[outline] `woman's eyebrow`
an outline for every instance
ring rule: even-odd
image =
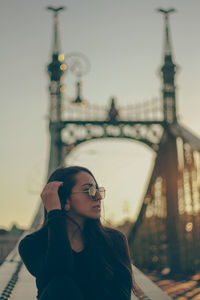
[[[90,183],[86,183],[81,186],[83,186],[87,185],[92,186],[94,185]]]

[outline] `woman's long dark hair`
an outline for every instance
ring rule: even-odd
[[[114,229],[106,227],[102,225],[100,219],[90,219],[88,218],[85,223],[82,233],[89,258],[94,269],[98,270],[96,274],[101,276],[97,281],[101,281],[101,290],[104,286],[102,281],[109,282],[110,290],[107,287],[104,292],[113,299],[114,291],[118,293],[116,299],[130,300],[131,288],[134,292],[135,290],[131,265],[131,261],[127,246],[125,246],[128,240],[124,240],[124,235]],[[57,168],[50,176],[47,183],[54,181],[63,181],[63,186],[59,188],[58,192],[64,217],[70,221],[76,224],[81,231],[80,226],[72,218],[68,216],[66,211],[63,210],[67,198],[69,198],[73,187],[76,183],[76,175],[80,172],[86,172],[91,175],[97,184],[96,180],[93,174],[86,168],[78,166],[72,166],[68,167]],[[44,221],[42,228],[46,227],[47,217],[47,212],[44,208]]]

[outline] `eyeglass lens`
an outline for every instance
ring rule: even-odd
[[[89,191],[89,195],[92,197],[95,197],[97,192],[97,190],[98,190],[102,199],[106,198],[105,197],[105,189],[100,187],[99,189],[93,188],[95,187],[90,187]]]

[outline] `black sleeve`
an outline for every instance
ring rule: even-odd
[[[43,259],[41,253],[41,249],[40,245],[42,240],[43,233],[40,231],[37,232],[32,234],[30,234],[26,236],[20,241],[18,249],[20,255],[25,265],[28,270],[33,276],[37,276],[41,271],[43,263]]]
[[[69,272],[71,273],[73,269],[72,252],[71,248],[66,231],[65,220],[61,210],[53,210],[48,213],[46,229],[34,233],[27,236],[20,242],[19,247],[19,252],[22,259],[28,270],[33,276],[37,277],[43,274],[49,278],[57,274]],[[45,231],[46,234],[42,233]]]

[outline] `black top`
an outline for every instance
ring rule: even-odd
[[[121,296],[119,299],[119,295],[113,295],[117,289],[116,285],[112,285],[112,282],[101,282],[101,278],[105,277],[101,270],[91,262],[91,254],[87,246],[80,252],[76,252],[71,249],[66,230],[65,220],[61,210],[53,210],[48,213],[47,225],[40,230],[26,236],[19,244],[19,252],[22,259],[28,270],[36,279],[36,283],[38,290],[38,300],[43,290],[51,279],[57,276],[68,275],[74,279],[81,291],[85,300],[95,300],[100,299],[109,300],[118,299],[123,300]],[[129,257],[126,237],[120,232],[111,228],[109,231],[112,240],[116,241],[116,249],[120,240],[123,246],[116,250],[120,252],[120,255],[124,255],[126,261],[129,262]],[[112,297],[103,295],[103,292],[106,284],[111,291]],[[116,276],[118,276],[118,281],[121,282],[120,275],[125,276],[116,265]]]
[[[91,299],[91,300],[95,299],[95,296],[97,293],[95,281],[96,276],[90,272],[90,261],[87,256],[86,249],[85,249],[78,253],[73,250],[74,266],[74,278],[79,287],[82,292],[84,299]]]

